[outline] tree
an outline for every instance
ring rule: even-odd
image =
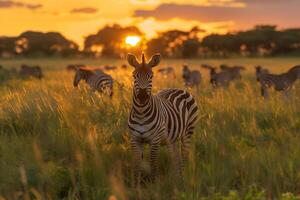
[[[99,51],[102,55],[106,56],[110,56],[119,57],[126,49],[124,45],[125,38],[130,35],[142,36],[143,35],[139,29],[137,27],[133,26],[126,27],[122,27],[119,25],[115,24],[111,26],[106,26],[97,32],[96,34],[90,35],[85,38],[84,45],[84,50],[88,52],[95,52]]]

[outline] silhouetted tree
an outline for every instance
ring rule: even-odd
[[[150,55],[158,52],[165,56],[174,57],[191,57],[197,55],[197,53],[199,46],[199,42],[197,34],[202,30],[197,28],[196,26],[189,31],[171,30],[164,32],[160,32],[157,37],[151,40],[147,43],[147,53]]]
[[[119,57],[123,52],[126,48],[124,42],[126,37],[130,35],[142,36],[143,34],[141,32],[137,27],[133,26],[126,27],[122,27],[119,25],[115,24],[111,26],[106,26],[97,32],[96,34],[87,36],[85,39],[84,44],[84,50],[88,52],[101,52],[101,55],[108,56],[114,56]]]
[[[56,54],[65,56],[77,53],[78,51],[78,45],[71,41],[66,39],[64,36],[59,33],[55,32],[44,33],[38,32],[29,31],[23,33],[17,38],[16,43],[18,49],[19,47],[19,52],[20,52],[25,55],[41,54],[50,55],[54,55]]]

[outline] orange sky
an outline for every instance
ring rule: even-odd
[[[120,23],[122,25],[136,25],[149,37],[153,37],[157,31],[175,28],[185,30],[187,30],[196,25],[205,30],[209,33],[214,32],[225,32],[229,30],[233,30],[249,28],[256,24],[276,24],[283,28],[296,26],[300,25],[298,21],[298,9],[300,6],[299,0],[64,0],[60,1],[54,0],[0,0],[0,35],[8,35],[12,36],[17,35],[26,30],[47,31],[58,31],[62,33],[67,37],[81,44],[85,35],[94,33],[106,24]]]

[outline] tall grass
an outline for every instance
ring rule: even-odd
[[[46,78],[40,81],[35,79],[20,80],[17,76],[2,80],[0,88],[0,199],[137,199],[270,199],[274,198],[295,199],[300,192],[300,83],[296,84],[288,100],[278,93],[272,93],[270,101],[264,101],[260,96],[260,91],[253,75],[253,65],[258,64],[267,65],[272,71],[281,72],[295,64],[296,60],[280,59],[271,60],[265,59],[238,59],[234,60],[210,60],[204,61],[213,64],[225,63],[246,65],[248,69],[242,81],[238,81],[227,90],[213,90],[207,83],[207,72],[203,71],[205,79],[200,92],[190,90],[197,100],[200,109],[199,118],[193,139],[193,154],[184,174],[182,186],[176,185],[170,173],[170,158],[165,147],[160,149],[158,181],[151,183],[146,183],[138,192],[132,185],[131,151],[129,143],[130,134],[127,128],[127,118],[131,103],[131,70],[119,70],[111,75],[125,86],[115,85],[113,99],[91,92],[83,82],[77,90],[72,85],[73,74],[64,71],[64,65],[77,61],[55,60],[24,60],[14,61],[8,60],[0,62],[5,67],[10,68],[24,62],[41,64],[45,70]],[[177,63],[188,63],[196,69],[202,61],[192,60],[174,61],[165,61],[162,65],[169,64],[176,67],[177,77],[175,81],[155,75],[154,92],[166,87],[175,87],[184,88],[180,75],[181,66]],[[114,62],[119,65],[122,61],[111,61],[83,60],[84,63],[95,65]],[[148,165],[145,161],[144,166],[146,175]]]

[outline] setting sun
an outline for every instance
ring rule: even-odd
[[[141,38],[138,36],[127,36],[125,40],[125,43],[131,46],[135,46],[140,42]]]

